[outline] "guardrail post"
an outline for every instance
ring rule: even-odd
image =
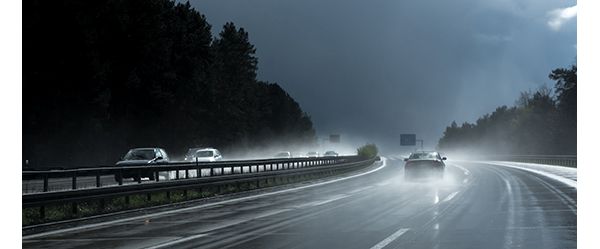
[[[77,183],[76,179],[77,175],[75,170],[73,173],[72,180],[72,188],[73,190],[77,189]]]
[[[122,171],[124,170],[120,169],[119,170],[117,173],[118,177],[117,176],[118,180],[118,185],[123,185],[123,175]]]
[[[189,179],[189,171],[186,167],[185,174],[185,179]]]
[[[158,170],[157,170],[153,172],[154,176],[156,182],[159,182],[159,175],[160,175]]]
[[[48,190],[48,175],[46,174],[44,174],[43,179],[43,192],[47,192]]]
[[[96,178],[96,187],[101,187],[100,175],[101,174],[97,173]]]
[[[141,184],[141,174],[142,176],[141,171],[141,169],[138,169],[137,174],[137,180],[138,184]]]

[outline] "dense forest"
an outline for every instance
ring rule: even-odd
[[[258,60],[247,32],[231,23],[226,23],[216,38],[212,35],[211,26],[203,15],[186,3],[177,3],[167,0],[98,0],[90,1],[68,0],[47,1],[43,0],[25,0],[23,4],[23,57],[23,161],[27,160],[30,167],[112,164],[131,147],[162,147],[172,154],[182,154],[187,147],[210,146],[223,150],[265,146],[271,143],[314,143],[315,133],[310,118],[288,94],[277,83],[257,81]]]
[[[438,149],[445,151],[454,151],[496,154],[530,155],[535,154],[577,155],[577,66],[573,65],[568,68],[560,68],[553,70],[548,77],[556,83],[553,89],[541,88],[534,92],[522,92],[515,105],[511,107],[503,106],[496,109],[493,113],[484,115],[473,124],[465,122],[460,126],[455,122],[448,126],[438,144]]]

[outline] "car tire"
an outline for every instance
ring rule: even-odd
[[[120,183],[118,182],[122,181],[122,177],[121,177],[117,175],[115,175],[114,178],[117,183]]]
[[[149,180],[154,181],[155,179],[155,175],[153,174],[149,174],[151,175],[148,175]]]

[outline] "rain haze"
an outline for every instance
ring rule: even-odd
[[[576,60],[576,1],[518,1],[504,0],[482,1],[470,0],[448,1],[396,1],[386,0],[372,1],[340,0],[324,1],[316,0],[294,1],[260,0],[197,0],[189,2],[213,25],[213,33],[217,34],[224,23],[231,21],[249,32],[251,42],[256,46],[259,63],[258,79],[279,83],[312,118],[319,138],[332,134],[342,134],[342,139],[360,141],[375,142],[387,151],[399,149],[399,133],[415,133],[424,140],[426,148],[433,149],[445,128],[455,119],[457,123],[470,122],[502,105],[513,105],[520,92],[553,85],[547,76],[552,69],[574,64]]]
[[[453,1],[347,0],[113,0],[84,1],[60,0],[25,0],[23,6],[22,110],[18,129],[6,129],[12,133],[21,132],[21,153],[7,157],[21,157],[21,180],[5,189],[22,186],[20,209],[9,212],[21,225],[21,248],[319,248],[370,249],[409,248],[540,248],[557,249],[581,247],[580,232],[594,231],[594,227],[578,230],[578,217],[590,217],[578,211],[578,175],[595,176],[578,168],[594,168],[590,161],[578,160],[580,138],[592,125],[577,114],[596,112],[578,109],[577,64],[586,66],[588,39],[577,39],[577,18],[583,25],[589,7],[574,0],[457,0]]]

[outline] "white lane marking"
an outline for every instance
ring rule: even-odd
[[[321,205],[335,201],[345,198],[349,197],[351,195],[337,195],[325,200],[320,200],[307,203],[295,206],[297,208],[301,208],[318,206]]]
[[[368,189],[373,188],[373,186],[368,186],[360,188],[359,188],[351,191],[347,193],[352,194],[356,193],[361,192]]]
[[[146,248],[147,249],[156,249],[174,246],[174,245],[206,236],[208,232],[228,227],[236,225],[253,220],[263,218],[285,212],[291,209],[281,209],[279,210],[275,210],[263,213],[259,215],[250,218],[237,220],[232,221],[212,227],[202,233],[195,235],[185,237],[181,237],[177,239],[173,240]]]
[[[152,214],[143,215],[132,217],[109,221],[69,228],[56,230],[42,233],[23,236],[22,240],[32,239],[45,236],[63,233],[83,230],[87,230],[111,225],[130,221],[141,220],[182,212],[210,207],[219,205],[239,202],[256,199],[262,197],[274,195],[291,192],[314,187],[342,181],[354,178],[373,173],[382,169],[387,166],[387,160],[385,157],[381,157],[382,165],[372,170],[362,173],[350,176],[304,186],[267,193],[227,200],[179,209],[160,212]]]
[[[442,201],[442,202],[446,202],[451,200],[453,198],[458,194],[458,191],[456,191],[450,194],[443,200]]]
[[[387,181],[388,182],[382,182],[375,185],[379,186],[385,186],[391,184],[391,182]]]
[[[463,167],[456,164],[449,164],[452,166],[456,167],[460,169],[464,172],[464,175],[470,175],[470,171],[467,169]]]
[[[404,228],[402,228],[397,231],[383,240],[379,242],[379,243],[369,249],[381,249],[383,248],[395,240],[409,230],[410,229]]]
[[[558,181],[565,184],[566,185],[575,188],[577,188],[577,181],[572,180],[564,177],[549,173],[537,170],[510,164],[505,163],[489,162],[483,161],[479,163],[483,163],[493,165],[515,168],[532,172]]]
[[[37,240],[33,240],[23,241],[23,243],[46,242],[92,242],[109,241],[128,240],[132,241],[133,240],[150,240],[159,238],[170,239],[176,239],[181,237],[167,236],[156,236],[154,237],[114,237],[92,238],[77,238],[73,239],[69,238],[49,239]]]
[[[163,248],[171,246],[188,241],[206,236],[208,235],[206,234],[199,234],[191,236],[190,236],[174,240],[164,243],[149,247],[146,247],[146,249],[156,249]]]

